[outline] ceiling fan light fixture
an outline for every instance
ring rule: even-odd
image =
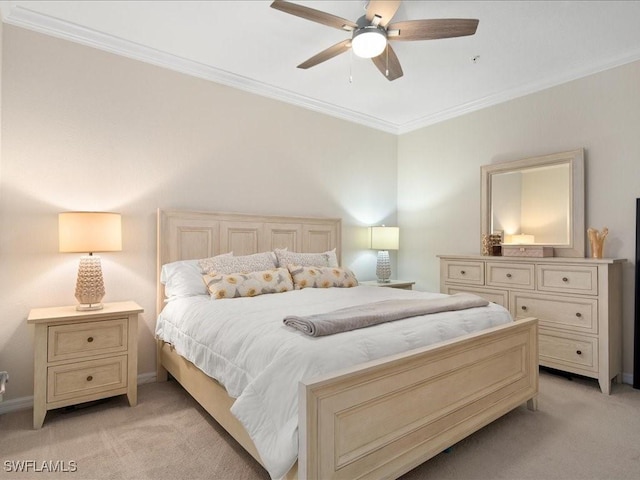
[[[376,26],[370,25],[358,29],[354,31],[352,39],[352,48],[355,55],[362,58],[371,58],[379,56],[385,50],[387,43],[387,37],[384,29]]]

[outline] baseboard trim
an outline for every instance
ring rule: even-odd
[[[33,408],[33,396],[28,396],[15,399],[7,400],[0,402],[0,415],[7,413]],[[137,380],[137,384],[140,385],[156,382],[156,371],[152,372],[149,372],[138,375]]]

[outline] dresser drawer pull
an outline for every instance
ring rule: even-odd
[[[526,311],[528,307],[524,305],[520,308],[524,311]]]
[[[466,273],[466,271],[465,270],[461,270],[460,273],[461,275],[465,275]]]
[[[93,380],[93,377],[90,375],[85,379],[89,382]]]
[[[567,282],[569,281],[567,277],[563,277],[562,280],[562,281],[566,283]]]
[[[582,351],[581,350],[577,350],[576,353],[577,355],[581,355],[582,353]]]
[[[577,312],[576,315],[576,317],[581,318],[582,316],[583,315],[579,312]]]
[[[512,274],[511,273],[507,273],[506,276],[507,278],[511,278],[512,276]]]
[[[87,338],[87,342],[89,343],[93,342],[94,338],[90,336],[90,337]]]

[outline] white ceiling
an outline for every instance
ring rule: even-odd
[[[0,1],[5,22],[67,39],[292,103],[393,133],[401,133],[606,69],[640,59],[640,1],[404,1],[393,21],[429,18],[478,18],[479,26],[475,35],[460,38],[413,42],[395,42],[393,46],[404,70],[404,76],[392,82],[383,77],[371,62],[345,53],[308,70],[297,69],[296,65],[326,48],[348,37],[348,33],[269,8],[271,1]],[[366,1],[303,1],[295,2],[354,21],[364,13]]]

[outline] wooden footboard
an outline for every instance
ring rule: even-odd
[[[530,409],[535,409],[538,384],[537,319],[527,319],[455,340],[366,364],[324,377],[301,382],[299,394],[300,444],[298,467],[300,478],[315,479],[396,478],[526,401]]]

